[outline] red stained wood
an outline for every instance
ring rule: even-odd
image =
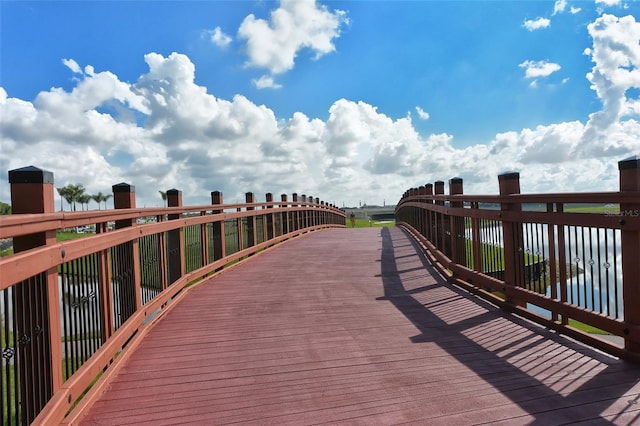
[[[581,421],[621,424],[640,422],[640,367],[609,357],[508,314],[440,279],[401,229],[335,229],[311,233],[258,256],[201,284],[153,328],[82,422],[87,425],[162,424],[391,424],[410,422],[425,424],[558,424]]]

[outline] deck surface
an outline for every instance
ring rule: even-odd
[[[109,387],[83,420],[83,424],[115,425],[136,424],[163,425],[190,424],[345,424],[380,425],[409,423],[434,425],[499,424],[640,424],[640,368],[609,357],[508,314],[440,279],[404,232],[397,228],[369,228],[365,229],[339,229],[316,232],[284,244],[201,284],[152,329]]]

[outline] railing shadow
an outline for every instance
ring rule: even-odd
[[[382,228],[381,276],[384,288],[384,296],[378,300],[387,300],[413,324],[420,333],[410,339],[415,343],[432,342],[475,373],[535,419],[533,424],[546,424],[558,422],[558,415],[566,421],[585,420],[597,424],[609,424],[623,413],[625,425],[640,422],[640,409],[638,391],[628,392],[640,382],[640,367],[608,356],[504,311],[491,304],[452,285],[439,275],[410,235],[400,228]],[[427,284],[406,276],[419,265],[432,276]]]

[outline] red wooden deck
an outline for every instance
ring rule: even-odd
[[[640,367],[616,360],[510,315],[440,280],[400,228],[323,230],[292,241],[263,254],[200,285],[153,328],[85,418],[84,424],[302,424],[396,424],[404,422],[426,424],[562,424],[580,422],[595,424],[640,424]]]

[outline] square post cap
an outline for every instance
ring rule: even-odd
[[[122,182],[123,183],[116,184],[112,186],[112,192],[115,193],[125,193],[129,192],[131,193],[135,193],[135,186]]]
[[[506,172],[499,175],[498,176],[499,181],[519,179],[519,172],[515,172],[511,171],[512,172]]]
[[[627,170],[640,169],[640,157],[639,155],[635,155],[623,160],[618,163],[619,170]]]
[[[8,171],[9,184],[34,183],[49,184],[53,184],[54,180],[52,172],[40,169],[34,166],[29,166],[21,168]]]

